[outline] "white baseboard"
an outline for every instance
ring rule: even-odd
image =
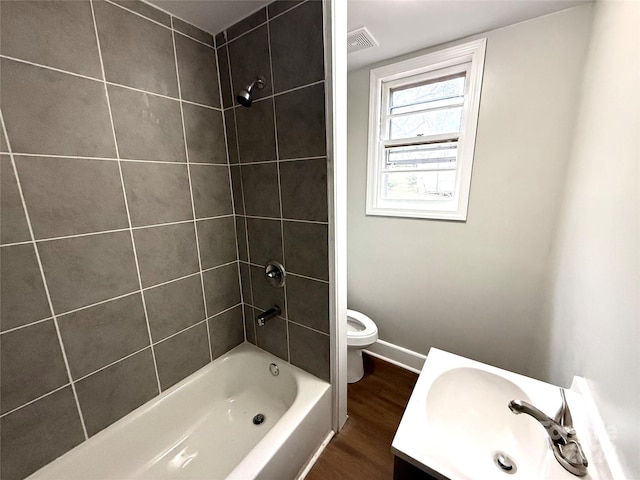
[[[364,351],[373,356],[389,362],[408,370],[419,374],[426,360],[426,356],[413,351],[382,340],[378,340]]]

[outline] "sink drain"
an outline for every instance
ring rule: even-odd
[[[516,473],[517,468],[513,459],[506,454],[502,452],[495,452],[493,459],[496,466],[505,473],[512,474]]]
[[[265,415],[260,413],[258,414],[256,414],[253,418],[253,424],[256,425],[261,425],[266,419]]]

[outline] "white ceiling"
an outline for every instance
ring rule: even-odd
[[[378,42],[380,46],[348,54],[348,68],[351,70],[389,58],[540,16],[575,6],[591,0],[348,0],[348,31],[365,26]],[[153,4],[211,33],[218,33],[268,4],[272,0],[147,0]]]
[[[272,0],[147,0],[152,4],[205,30],[213,34],[218,33],[266,5]]]
[[[376,62],[414,51],[519,22],[575,6],[590,0],[348,0],[348,31],[365,26],[378,42],[379,46],[348,54],[348,69],[352,70]]]

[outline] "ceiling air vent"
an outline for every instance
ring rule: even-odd
[[[362,27],[351,31],[347,33],[347,53],[351,53],[380,45],[378,43],[367,29],[366,27]]]

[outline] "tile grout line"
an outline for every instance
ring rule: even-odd
[[[237,219],[238,217],[236,212],[235,199],[229,153],[229,146],[226,121],[224,110],[224,101],[222,91],[222,84],[220,76],[221,69],[220,66],[220,59],[218,53],[218,48],[215,49],[216,68],[216,72],[218,75],[218,90],[220,102],[222,110],[221,114],[223,129],[225,133],[224,137],[225,141],[225,149],[228,169],[230,190],[234,222],[235,243],[237,264],[238,280],[241,303],[244,303],[244,296],[242,286],[242,279],[239,252],[238,238]],[[247,341],[246,328],[246,320],[244,310],[242,307],[243,334],[245,342]]]
[[[238,169],[240,176],[240,184],[242,200],[243,211],[246,216],[246,204],[244,190],[244,184],[242,174],[241,161],[239,143],[239,137],[237,123],[237,119],[235,109],[232,110],[233,118],[233,126],[235,134],[235,141],[236,153],[238,161]],[[225,48],[227,52],[227,66],[232,99],[232,106],[235,89],[233,81],[229,49],[228,48],[229,42],[226,42],[223,48]],[[244,241],[247,254],[247,259],[250,260],[249,238],[246,217],[242,217],[242,221],[244,222],[245,237]],[[250,323],[254,335],[253,336],[256,345],[257,347],[257,332],[255,324],[254,312],[252,307]],[[249,277],[249,289],[251,304],[253,304],[253,289],[251,268],[248,273]],[[245,337],[247,336],[246,321],[246,316],[243,309],[243,316],[245,320]]]
[[[281,180],[280,163],[276,163],[277,170],[280,222],[282,260],[282,264],[286,265],[285,254],[284,229],[282,193]],[[283,286],[285,322],[286,330],[287,360],[289,363],[291,361],[290,352],[290,339],[288,317],[289,313],[288,308],[286,280]],[[271,43],[270,28],[269,22],[267,22],[267,38],[269,57],[269,64],[271,80],[272,92],[275,92]],[[272,102],[273,106],[274,137],[276,160],[279,160],[279,149],[277,123],[276,106],[276,100],[274,95]]]
[[[196,220],[197,218],[195,206],[192,182],[185,124],[183,106],[182,101],[180,101],[180,112],[184,146],[187,163],[187,169],[189,184],[190,199],[192,208],[193,222],[200,278],[205,319],[208,318],[208,310],[206,296],[199,239]],[[179,99],[182,100],[179,69],[176,44],[175,31],[173,27],[173,15],[170,19],[172,28],[172,36],[173,52],[176,71],[176,78],[177,82]],[[213,361],[212,349],[209,322],[206,321],[207,338],[210,362]],[[214,48],[214,55],[217,53]]]
[[[208,34],[214,36],[210,33],[205,31],[185,20],[179,18],[174,15],[167,12],[162,12],[167,14],[170,18],[171,26],[168,26],[160,22],[128,8],[124,6],[114,2],[110,0],[105,0],[110,4],[126,11],[153,23],[166,29],[173,30],[182,35],[206,46],[210,48],[215,48],[215,46],[210,45],[189,35],[177,30],[173,26],[173,19],[174,17]],[[152,5],[149,5],[153,8],[161,11],[163,11]]]
[[[230,43],[238,39],[267,24],[273,20],[283,15],[307,2],[305,0],[301,2],[272,17],[269,18],[268,7],[265,12],[265,16],[266,20],[258,25],[238,35],[232,39],[227,39],[225,45]],[[249,17],[246,17],[240,21],[244,20]],[[253,13],[259,13],[259,10]],[[228,31],[228,28],[224,30]]]
[[[2,133],[4,135],[15,178],[24,213],[35,255],[38,265],[45,293],[55,328],[58,341],[61,351],[68,379],[72,389],[85,440],[89,438],[78,396],[73,380],[68,359],[62,338],[58,322],[53,305],[39,250],[35,241],[34,233],[21,184],[7,131],[2,113],[0,110],[0,121]]]
[[[186,162],[146,159],[113,158],[105,157],[83,156],[73,155],[51,154],[28,153],[24,152],[14,152],[15,156],[23,157],[48,158],[78,160],[109,161],[116,162],[116,161],[142,163],[154,163],[176,165],[184,165]],[[224,167],[226,164],[202,163],[193,162],[192,164],[203,165],[217,167]],[[8,155],[8,152],[1,152],[2,155]],[[150,93],[148,92],[140,91],[144,93]]]
[[[107,103],[115,150],[118,163],[122,192],[126,210],[134,260],[137,274],[139,289],[141,293],[141,297],[151,351],[154,367],[158,391],[159,395],[162,391],[157,362],[154,349],[147,307],[142,284],[141,275],[131,218],[122,169],[117,139],[106,78],[99,36],[94,8],[94,0],[91,0],[90,3],[98,50],[98,54],[102,73],[104,89]]]
[[[40,68],[47,70],[54,71],[58,73],[65,74],[100,83],[106,83],[107,85],[125,89],[158,97],[177,102],[182,101],[182,102],[209,109],[219,111],[223,111],[222,107],[220,108],[188,100],[182,100],[178,98],[163,94],[142,89],[135,87],[114,82],[100,79],[62,69],[55,67],[26,60],[10,56],[4,54],[0,54],[0,58]],[[161,162],[164,163],[181,163],[179,162]],[[83,159],[87,157],[79,157]]]
[[[54,318],[50,316],[45,318],[30,322],[30,323],[25,324],[15,327],[1,331],[0,332],[0,336],[3,335],[12,333],[16,331],[48,321],[53,319]]]
[[[315,221],[311,220],[306,220],[287,218],[281,218],[283,221],[299,223],[315,224],[322,225],[328,225],[328,222]],[[252,215],[244,215],[245,217],[250,218],[264,220],[280,220],[276,217],[268,217]]]
[[[326,83],[324,79],[307,84],[302,85],[289,89],[279,92],[268,95],[262,96],[252,101],[255,103],[258,103],[266,100],[290,93],[310,87]],[[240,105],[235,105],[227,109],[235,109],[240,108]]]
[[[289,275],[314,281],[321,283],[327,284],[331,283],[327,280],[321,279],[304,275],[297,273],[289,271],[286,272],[287,276],[289,276]],[[241,263],[244,263],[250,266],[252,266],[260,268],[264,268],[264,265],[256,264],[257,263],[245,262],[241,261]]]
[[[67,383],[63,385],[52,390],[21,405],[1,414],[0,413],[0,418],[3,418],[19,410],[37,402],[38,401],[70,386],[71,386],[71,383]]]

